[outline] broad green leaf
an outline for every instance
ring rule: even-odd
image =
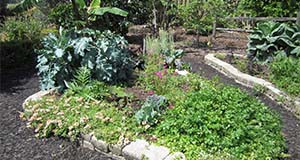
[[[92,8],[99,8],[101,4],[101,0],[93,0],[90,5],[89,7]]]
[[[92,14],[101,16],[105,14],[105,13],[109,13],[125,17],[128,15],[128,12],[125,11],[121,9],[114,7],[102,7],[100,8],[92,8],[89,10],[89,14]]]
[[[300,56],[300,46],[297,47],[291,51],[291,54],[293,54],[297,56]]]
[[[80,9],[81,7],[81,9],[85,7],[86,7],[86,5],[85,0],[75,0],[76,4],[80,5],[79,6]]]
[[[85,53],[84,52],[87,48],[88,50],[89,42],[93,41],[92,40],[91,38],[90,38],[85,37],[81,38],[77,40],[76,40],[72,43],[75,43],[74,49],[75,47],[75,53],[80,55],[83,56],[84,56]]]

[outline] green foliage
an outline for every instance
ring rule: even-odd
[[[87,86],[88,84],[91,80],[91,72],[85,65],[84,67],[80,67],[78,71],[76,73],[74,77],[75,81],[73,82],[78,86]]]
[[[212,25],[213,23],[216,19],[216,17],[220,18],[226,16],[225,7],[225,2],[222,0],[206,0],[208,1],[200,0],[191,0],[189,3],[185,4],[179,6],[179,18],[182,22],[184,27],[191,30],[195,30],[198,34],[208,34],[212,29]]]
[[[164,96],[154,95],[150,95],[152,96],[148,96],[145,102],[141,108],[135,115],[136,119],[139,124],[148,125],[154,125],[158,123],[158,119],[162,113],[165,109],[167,104],[167,100]]]
[[[75,90],[71,88],[67,90],[63,96],[58,100],[50,97],[36,103],[26,106],[25,118],[29,121],[29,125],[35,128],[40,136],[50,135],[50,133],[66,137],[76,137],[80,132],[87,133],[94,132],[100,139],[115,143],[119,140],[123,140],[129,137],[133,139],[140,136],[144,138],[155,137],[158,143],[168,147],[175,151],[182,151],[190,159],[274,159],[282,157],[285,150],[285,146],[283,138],[281,134],[281,126],[278,116],[272,112],[260,102],[236,88],[223,86],[215,81],[208,81],[192,73],[185,76],[176,75],[172,69],[163,69],[163,60],[159,54],[149,54],[147,58],[147,66],[145,72],[140,77],[141,86],[157,95],[148,97],[141,110],[136,112],[127,104],[128,107],[114,107],[114,101],[110,101],[107,98],[115,90],[101,82],[92,82]],[[85,71],[78,71],[82,77],[88,77]],[[97,95],[108,92],[108,96],[97,97]],[[164,108],[167,104],[165,99],[168,99],[169,106],[168,109]],[[137,118],[139,123],[145,124],[146,126],[136,125]],[[88,86],[95,86],[87,91]],[[86,78],[77,78],[78,79],[88,79]]]
[[[285,146],[283,137],[281,134],[281,126],[278,116],[274,114],[265,106],[254,98],[252,98],[238,89],[230,87],[218,86],[208,83],[204,83],[201,89],[190,93],[183,99],[177,102],[177,104],[172,110],[167,110],[166,114],[162,116],[163,120],[159,123],[154,132],[162,141],[160,142],[175,150],[183,151],[190,159],[198,159],[200,155],[201,150],[213,155],[218,152],[224,153],[228,153],[236,159],[275,159],[281,156],[284,151]]]
[[[27,17],[21,17],[22,16],[15,18],[16,17],[7,18],[4,23],[1,27],[1,33],[0,31],[1,37],[1,41],[13,41],[28,40],[33,41],[39,39],[42,35],[42,33],[41,32],[44,26],[42,22],[37,20],[33,18]]]
[[[300,27],[294,24],[289,25],[285,23],[266,22],[268,23],[262,23],[258,24],[257,28],[255,28],[253,33],[249,36],[248,49],[247,49],[250,60],[267,62],[272,60],[276,56],[287,56],[300,57]]]
[[[21,17],[15,18],[7,18],[4,22],[0,29],[0,47],[1,53],[0,51],[1,59],[1,69],[6,69],[18,67],[24,67],[24,61],[26,65],[27,64],[33,63],[34,57],[34,46],[39,44],[39,40],[42,35],[42,30],[44,26],[41,21],[37,20],[33,18],[25,17]]]
[[[300,78],[299,80],[300,74],[300,59],[298,58],[286,58],[282,57],[284,58],[276,58],[270,65],[270,69],[271,73],[270,76],[271,81],[275,83],[276,85],[277,86],[281,88],[290,94],[294,96],[299,97],[300,93]]]
[[[70,4],[61,3],[59,4],[51,10],[48,16],[48,18],[51,23],[55,23],[57,25],[67,29],[70,28],[72,28],[78,26],[84,26],[85,24],[85,22],[83,21],[77,20],[74,15],[73,8],[71,4]]]
[[[118,108],[104,99],[96,100],[82,97],[82,93],[86,92],[83,86],[77,93],[69,94],[65,94],[61,97],[55,97],[55,95],[48,96],[36,102],[32,102],[25,106],[25,112],[20,115],[27,120],[30,127],[34,128],[38,137],[48,137],[52,135],[56,135],[62,137],[66,137],[75,140],[80,137],[80,133],[95,133],[96,137],[107,142],[116,144],[116,143],[135,138],[136,128],[137,130],[136,123],[134,116],[131,112],[130,108]],[[67,89],[66,93],[70,93]]]
[[[110,83],[120,83],[125,81],[130,77],[133,67],[133,61],[127,48],[127,43],[123,37],[115,35],[109,31],[101,33],[95,30],[86,29],[73,32],[69,30],[69,32],[61,30],[59,36],[55,36],[54,34],[50,34],[44,38],[42,42],[43,48],[37,50],[38,56],[38,63],[37,67],[39,70],[38,74],[41,78],[41,89],[47,89],[59,86],[62,90],[65,86],[64,82],[72,79],[75,72],[80,66],[87,66],[91,71],[92,77],[99,80]]]
[[[168,67],[173,68],[182,69],[184,65],[181,61],[180,59],[184,54],[183,50],[176,50],[175,47],[173,36],[172,34],[166,31],[162,30],[159,31],[159,36],[158,38],[146,36],[146,45],[147,53],[152,54],[161,54],[164,58],[165,63],[165,67]]]
[[[239,15],[245,13],[253,17],[296,17],[297,13],[299,9],[300,5],[299,1],[295,0],[288,0],[284,1],[280,0],[264,1],[248,0],[241,0],[238,5],[237,11],[234,12]]]

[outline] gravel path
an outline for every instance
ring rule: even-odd
[[[26,128],[26,122],[20,120],[19,115],[19,111],[23,111],[21,105],[26,98],[39,90],[38,85],[38,79],[33,69],[21,69],[5,73],[1,72],[0,108],[0,159],[3,160],[40,160],[55,159],[78,160],[110,160],[114,158],[91,150],[79,147],[75,142],[71,142],[66,139],[63,139],[55,137],[40,139],[36,138],[32,129]]]

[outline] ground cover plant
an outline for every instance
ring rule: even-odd
[[[113,143],[120,143],[138,138],[146,139],[151,142],[169,147],[173,151],[182,151],[190,159],[214,159],[222,157],[224,159],[273,159],[285,157],[285,145],[281,130],[281,123],[278,116],[257,100],[236,88],[223,85],[216,81],[206,80],[195,74],[191,73],[184,76],[178,74],[173,67],[165,68],[166,61],[164,53],[150,53],[145,59],[146,63],[145,71],[141,71],[136,85],[148,92],[146,101],[140,99],[141,107],[131,103],[132,96],[124,93],[124,87],[109,85],[99,81],[91,80],[91,70],[87,67],[81,68],[77,73],[74,80],[67,83],[69,87],[63,95],[50,95],[37,102],[31,102],[25,106],[25,111],[21,116],[29,121],[29,126],[34,127],[38,136],[45,137],[53,134],[74,139],[78,138],[81,133],[93,133],[100,139]]]

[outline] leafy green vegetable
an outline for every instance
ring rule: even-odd
[[[65,81],[70,81],[73,77],[76,70],[82,66],[87,66],[91,71],[92,78],[93,78],[110,83],[116,83],[125,82],[129,78],[134,66],[133,61],[127,48],[127,43],[123,37],[115,35],[108,31],[101,33],[95,30],[85,29],[84,30],[74,31],[76,32],[60,30],[59,36],[55,36],[54,34],[50,34],[42,40],[43,48],[37,50],[38,56],[38,63],[37,67],[39,70],[38,74],[41,78],[41,89],[49,89],[58,86],[62,89],[65,88]]]
[[[164,109],[166,108],[167,102],[166,98],[164,96],[152,95],[150,96],[148,96],[145,102],[141,108],[135,115],[136,118],[138,123],[140,124],[147,125],[145,124],[152,125],[157,124],[158,122],[158,118],[161,114]]]
[[[258,61],[269,62],[276,56],[287,56],[300,57],[300,52],[299,48],[300,42],[299,37],[300,27],[294,24],[289,25],[284,23],[266,22],[268,23],[262,23],[258,24],[257,28],[255,28],[253,33],[249,36],[248,49],[247,49],[250,60]]]

